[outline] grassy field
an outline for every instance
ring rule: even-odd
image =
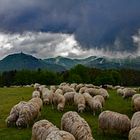
[[[30,140],[31,138],[31,127],[27,129],[18,130],[17,128],[7,128],[5,124],[5,120],[9,113],[12,106],[16,104],[20,101],[23,100],[28,101],[31,97],[31,96],[33,89],[31,88],[0,88],[0,140]],[[132,113],[133,115],[131,104],[131,100],[123,100],[121,96],[116,95],[116,91],[110,90],[109,89],[110,98],[106,101],[105,105],[104,110],[110,110],[119,112],[128,115],[131,119]],[[86,120],[90,126],[92,130],[94,138],[97,140],[127,140],[127,136],[123,136],[118,134],[107,134],[103,135],[101,131],[98,128],[98,114],[95,116],[94,117],[90,111],[87,111],[79,115],[81,115]],[[76,108],[74,105],[68,106],[66,106],[64,112],[62,113],[57,111],[55,108],[53,111],[50,105],[48,106],[44,106],[42,111],[41,113],[41,117],[38,119],[46,119],[50,121],[60,128],[60,121],[63,114],[63,113],[71,110],[75,112]]]

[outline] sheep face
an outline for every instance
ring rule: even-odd
[[[14,126],[17,119],[17,115],[16,117],[13,113],[13,115],[11,115],[6,119],[7,127],[9,127]]]
[[[26,120],[22,118],[20,119],[18,119],[16,123],[16,124],[19,129],[24,128],[28,127],[27,126]]]

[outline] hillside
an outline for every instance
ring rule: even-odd
[[[0,71],[20,70],[23,69],[35,70],[40,68],[43,69],[47,69],[52,71],[56,71],[58,72],[68,70],[73,67],[77,65],[77,64],[81,64],[87,66],[87,67],[105,69],[119,69],[124,68],[131,69],[140,70],[140,57],[132,58],[133,57],[128,57],[123,59],[115,58],[99,57],[95,56],[91,56],[87,58],[81,59],[73,59],[59,56],[57,57],[45,59],[44,60],[36,58],[31,55],[26,54],[22,53],[15,53],[17,54],[13,54],[9,55],[0,61]]]
[[[59,65],[53,64],[48,64],[43,61],[44,60],[38,59],[30,55],[22,53],[16,53],[18,54],[13,54],[9,55],[0,61],[0,71],[4,71],[17,70],[27,69],[31,70],[35,70],[40,68],[42,69],[46,69],[56,71],[61,71],[65,70],[65,68]]]

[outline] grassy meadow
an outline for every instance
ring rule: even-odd
[[[30,140],[31,138],[31,127],[26,129],[22,129],[20,130],[16,128],[7,128],[5,122],[6,117],[8,116],[10,111],[12,107],[20,101],[23,100],[27,101],[32,98],[31,97],[33,89],[34,88],[0,88],[0,140]],[[91,114],[93,113],[88,110],[84,111],[86,112],[79,114],[87,121],[91,128],[93,133],[93,138],[94,136],[95,140],[127,140],[127,136],[123,136],[119,134],[112,133],[103,135],[103,134],[98,128],[98,115],[100,114],[96,114],[96,116],[94,116]],[[121,97],[117,95],[115,90],[109,90],[110,97],[105,103],[104,111],[105,110],[110,110],[119,112],[128,115],[131,119],[131,117],[133,113],[131,105],[131,99],[127,100],[123,100],[122,97]],[[38,118],[39,120],[42,119],[46,119],[50,121],[58,127],[60,128],[60,124],[61,118],[64,112],[70,111],[70,110],[75,111],[76,111],[76,107],[74,105],[68,106],[66,106],[64,111],[63,113],[57,111],[56,108],[52,110],[52,109],[51,105],[47,106],[44,106],[42,110],[40,118]]]

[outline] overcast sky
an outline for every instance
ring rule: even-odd
[[[0,20],[1,18],[0,27],[0,60],[4,57],[9,54],[22,51],[33,55],[37,57],[42,58],[54,57],[59,55],[67,57],[78,58],[86,57],[92,55],[105,56],[109,56],[113,53],[113,57],[122,57],[130,55],[136,56],[140,56],[140,0],[107,0],[109,1],[101,0],[35,0],[0,0]]]

